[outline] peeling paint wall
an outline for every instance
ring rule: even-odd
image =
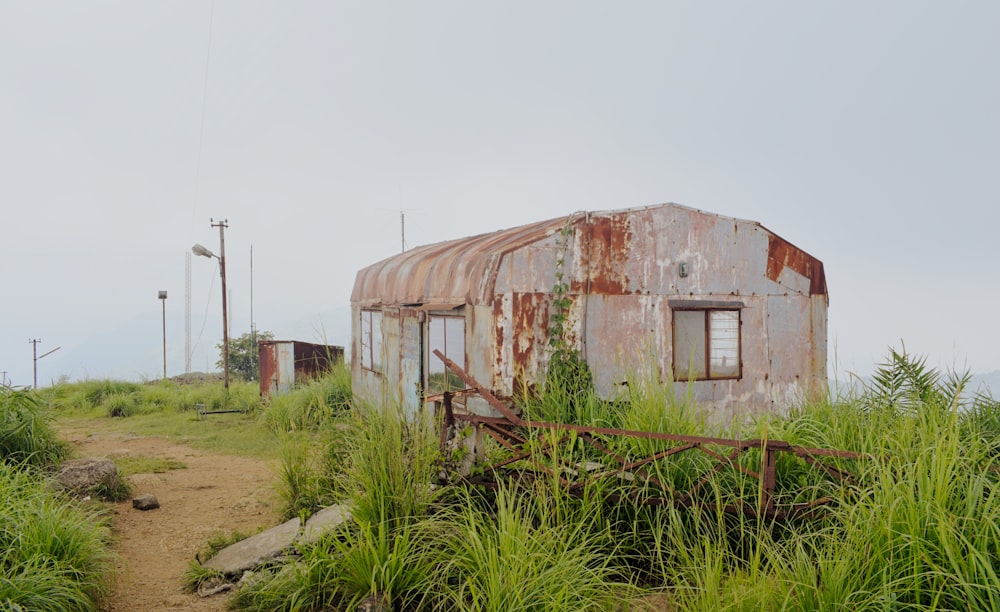
[[[584,213],[491,234],[416,249],[360,271],[352,298],[356,315],[366,305],[385,305],[383,340],[387,352],[385,378],[413,378],[413,364],[400,366],[400,360],[412,359],[413,339],[420,329],[401,332],[397,311],[395,325],[390,314],[401,299],[419,303],[461,300],[466,321],[466,369],[506,396],[542,380],[550,355],[549,334],[559,270],[568,286],[567,335],[591,366],[599,392],[608,397],[616,393],[627,376],[654,376],[667,381],[673,376],[673,303],[727,305],[740,311],[741,378],[675,382],[676,394],[687,394],[722,418],[787,407],[792,402],[824,391],[826,376],[826,284],[822,263],[757,223],[724,217],[673,204],[620,211]],[[372,386],[372,373],[355,368],[356,379],[365,388]],[[573,231],[568,238],[561,234],[566,227]],[[409,383],[397,393],[409,392]]]

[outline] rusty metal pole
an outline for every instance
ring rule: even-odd
[[[165,314],[165,303],[167,296],[167,291],[159,291],[159,299],[161,300],[162,308],[162,318],[163,340],[163,378],[165,381],[167,377],[166,356],[166,337]]]
[[[759,511],[761,516],[772,516],[775,509],[775,504],[774,497],[776,482],[776,455],[779,449],[788,449],[789,446],[787,442],[777,441],[768,441],[761,447],[764,453],[763,462],[761,495]]]
[[[229,349],[227,299],[224,235],[224,231],[228,226],[227,220],[223,220],[218,223],[212,223],[212,227],[218,227],[220,232],[220,254],[219,259],[222,290],[223,330],[223,356],[224,378],[224,386],[228,391],[230,378],[229,373]]]

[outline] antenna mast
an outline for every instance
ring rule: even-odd
[[[185,374],[191,374],[192,349],[191,344],[191,323],[192,319],[191,306],[191,253],[186,251],[185,256],[186,261],[185,308]]]

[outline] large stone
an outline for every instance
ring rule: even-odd
[[[299,518],[293,518],[285,523],[236,543],[222,550],[206,562],[203,566],[233,576],[258,566],[265,562],[278,557],[291,548],[293,542],[301,527],[301,522]]]
[[[56,476],[57,481],[68,490],[75,493],[85,493],[103,483],[114,483],[118,478],[118,470],[115,464],[109,459],[97,458],[77,459],[64,461]]]
[[[296,540],[296,543],[310,544],[315,542],[321,538],[323,534],[331,530],[339,528],[352,518],[352,514],[348,505],[335,505],[324,509],[316,513],[308,519],[301,533]]]

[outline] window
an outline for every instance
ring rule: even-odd
[[[465,320],[461,317],[436,316],[432,315],[429,319],[428,331],[429,353],[428,378],[428,394],[433,395],[465,388],[465,384],[459,376],[445,367],[444,362],[434,355],[434,350],[438,350],[461,367],[465,368]]]
[[[673,314],[673,340],[674,380],[735,379],[741,377],[741,327],[740,310],[736,308],[702,308],[698,309],[674,309]]]
[[[382,350],[382,312],[377,310],[361,310],[361,364],[362,368],[377,372],[382,372],[381,356]]]

